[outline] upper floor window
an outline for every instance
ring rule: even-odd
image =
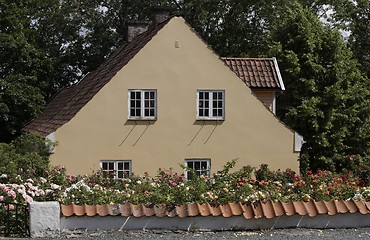
[[[152,120],[156,119],[157,111],[156,107],[157,105],[156,100],[157,102],[157,94],[156,90],[129,90],[129,119],[142,119],[146,120],[147,119]]]
[[[103,171],[103,172],[107,173],[111,177],[120,179],[125,178],[131,176],[132,162],[129,160],[124,161],[118,160],[105,160],[101,161],[101,167]]]
[[[225,96],[225,91],[221,90],[198,90],[197,95],[197,119],[204,120],[224,120],[225,106],[224,102]]]

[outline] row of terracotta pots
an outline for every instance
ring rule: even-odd
[[[220,216],[227,217],[243,215],[246,219],[259,218],[263,217],[270,218],[276,217],[284,215],[290,216],[295,214],[306,215],[313,217],[319,214],[323,214],[334,215],[338,213],[354,213],[358,211],[362,214],[366,214],[370,213],[370,202],[356,201],[351,200],[347,201],[337,200],[316,202],[312,200],[308,202],[296,201],[292,202],[270,201],[262,201],[250,204],[242,204],[238,202],[231,202],[225,205],[213,206],[207,203],[202,204],[198,203],[193,203],[185,204],[170,208],[165,205],[153,206],[149,207],[141,204],[134,205],[129,203],[119,204],[89,205],[61,205],[62,214],[67,217],[72,215],[81,216],[85,215],[90,216],[100,215],[98,216],[116,215],[140,217],[144,216],[171,217],[177,216],[181,218],[191,216]]]

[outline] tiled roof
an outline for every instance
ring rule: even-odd
[[[282,81],[279,69],[275,58],[222,58],[224,61],[237,76],[243,80],[248,87],[253,88],[259,88],[276,89],[285,90],[284,85]]]
[[[40,116],[35,119],[25,126],[22,130],[28,132],[35,132],[45,136],[53,132],[74,117],[82,107],[86,105],[105,84],[109,82],[116,73],[123,67],[149,42],[156,33],[166,25],[170,19],[145,32],[136,37],[132,42],[124,44],[119,48],[100,66],[95,70],[87,75],[77,84],[59,91],[51,101],[47,105],[45,109]]]

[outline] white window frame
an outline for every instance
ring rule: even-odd
[[[198,174],[199,172],[199,176],[201,176],[201,175],[210,177],[211,165],[211,159],[207,158],[197,158],[193,159],[185,159],[185,165],[186,167],[194,169]],[[201,164],[199,164],[201,167],[202,163],[206,163],[206,169],[195,169],[195,167],[194,163],[198,162]],[[191,180],[191,178],[189,175],[189,171],[185,170],[185,176],[187,180]],[[189,167],[189,163],[193,163],[193,167]],[[202,174],[202,172],[206,172],[206,174]]]
[[[100,162],[100,166],[103,172],[109,173],[112,172],[115,174],[112,176],[116,179],[121,179],[125,178],[125,173],[128,173],[127,177],[130,177],[132,173],[132,161],[130,160],[101,160]],[[105,162],[108,166],[108,170],[104,170],[103,165]],[[125,169],[125,164],[127,164],[128,162],[129,168],[127,169]],[[119,165],[122,164],[123,164],[123,169],[119,169]],[[109,168],[109,164],[112,164],[113,168],[114,169]],[[119,176],[121,171],[123,173],[122,177]]]
[[[197,90],[197,103],[196,101],[197,107],[197,120],[224,120],[225,118],[225,91],[223,90]],[[214,99],[213,93],[220,93],[222,94],[222,98],[221,100],[222,104],[222,108],[217,107],[219,106],[214,106],[214,100],[217,101],[219,99]],[[200,97],[201,93],[205,94],[208,93],[208,99],[204,98],[202,99],[206,99],[203,101],[208,101],[208,107],[200,107],[201,100]],[[222,116],[214,116],[213,111],[214,110],[220,110],[218,109],[222,109]],[[208,109],[208,116],[201,116],[200,111],[205,110]],[[202,103],[205,104],[205,102]]]
[[[130,89],[128,92],[128,119],[133,120],[156,120],[157,118],[157,90],[153,89]],[[140,116],[132,116],[131,114],[131,110],[136,108],[135,107],[137,106],[132,106],[132,101],[136,101],[134,100],[139,101],[140,105],[138,110],[140,111]],[[131,93],[140,93],[140,99],[132,99],[131,97]],[[154,99],[148,98],[150,99],[146,99],[145,96],[146,93],[154,93]],[[148,114],[146,114],[146,111],[150,111],[151,110],[155,111],[154,112],[154,116],[148,116]],[[154,106],[150,106],[150,105],[150,101],[154,101]],[[145,106],[148,102],[149,106]]]

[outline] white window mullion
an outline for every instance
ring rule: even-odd
[[[128,117],[129,119],[138,120],[142,119],[155,120],[157,115],[157,95],[156,90],[129,90],[128,99],[128,111],[129,109]],[[144,105],[147,104],[147,106]]]
[[[197,93],[197,119],[202,120],[222,120],[224,119],[225,109],[225,94],[224,90],[198,90]]]

